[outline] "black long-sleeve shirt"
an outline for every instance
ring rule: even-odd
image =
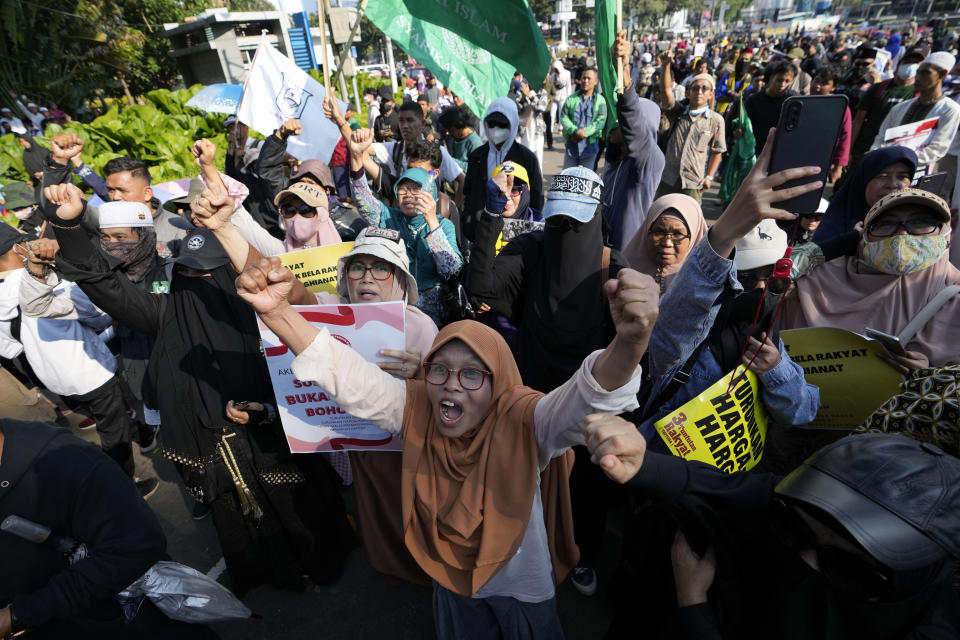
[[[0,521],[13,514],[47,527],[56,535],[69,537],[88,546],[88,556],[70,566],[64,556],[50,546],[37,544],[0,531],[0,608],[9,604],[21,623],[36,627],[56,619],[83,617],[104,619],[117,617],[121,611],[113,598],[165,555],[166,540],[159,522],[119,466],[95,446],[82,441],[54,424],[0,420],[0,428],[4,432],[3,462],[0,466]]]

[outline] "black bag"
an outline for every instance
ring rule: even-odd
[[[440,285],[439,308],[440,323],[441,327],[460,320],[476,320],[476,314],[465,289],[461,283],[459,274],[448,279],[442,281]]]

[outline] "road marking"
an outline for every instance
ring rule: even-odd
[[[217,562],[206,574],[206,576],[214,580],[218,580],[218,579],[225,569],[225,561],[222,556]]]

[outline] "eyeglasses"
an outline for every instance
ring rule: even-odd
[[[867,227],[868,234],[878,237],[890,237],[897,234],[902,227],[909,235],[921,236],[930,235],[939,232],[943,225],[943,222],[938,222],[928,219],[918,219],[900,220],[891,219],[871,222]]]
[[[691,237],[689,234],[683,234],[672,232],[665,232],[657,230],[651,230],[650,235],[655,242],[660,243],[665,240],[669,240],[675,245],[687,240]]]
[[[408,184],[397,187],[397,194],[400,196],[408,195],[418,193],[421,191],[421,185],[414,183],[412,184]]]
[[[376,262],[372,265],[368,266],[359,262],[354,262],[349,265],[347,269],[347,275],[350,280],[361,280],[369,270],[375,280],[381,281],[389,278],[394,272],[394,266],[385,262]]]
[[[821,543],[807,522],[786,502],[780,498],[775,498],[772,503],[771,520],[775,536],[780,542],[796,551],[816,550],[819,572],[833,585],[846,592],[876,596],[886,593],[892,585],[883,568],[862,555],[843,549]]]
[[[466,390],[477,390],[483,385],[484,381],[487,376],[492,376],[491,372],[475,368],[450,369],[440,363],[424,362],[423,367],[425,374],[425,379],[428,383],[439,386],[446,383],[451,373],[456,373],[460,385]]]
[[[291,218],[296,215],[300,215],[305,218],[314,218],[317,214],[316,209],[305,204],[299,205],[285,205],[281,207],[281,212],[284,218]]]
[[[708,93],[712,90],[709,86],[705,85],[690,85],[687,89],[688,92],[693,93]]]

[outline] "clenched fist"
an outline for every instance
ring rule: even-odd
[[[296,118],[292,118],[285,121],[278,130],[278,137],[285,139],[290,136],[299,136],[302,132],[302,128],[300,123]]]
[[[65,165],[73,158],[79,156],[84,148],[85,142],[73,133],[65,133],[54,136],[51,140],[52,155],[54,162]]]
[[[233,199],[228,195],[217,193],[208,188],[203,190],[198,198],[191,203],[191,208],[193,220],[196,225],[205,227],[213,232],[229,223],[235,208]]]
[[[648,340],[659,313],[659,286],[651,276],[629,269],[622,269],[616,279],[608,280],[604,286],[618,338],[626,342],[645,345]]]
[[[44,189],[44,196],[48,203],[57,206],[56,216],[65,221],[72,220],[80,216],[84,208],[84,201],[82,197],[82,192],[78,187],[71,183],[62,184],[49,186]],[[49,216],[49,207],[45,211]]]
[[[584,419],[583,432],[584,439],[593,463],[598,465],[610,479],[622,484],[631,479],[641,468],[646,450],[646,441],[634,424],[612,414],[591,414]]]
[[[288,297],[295,282],[295,278],[292,272],[283,266],[278,257],[263,258],[249,267],[238,276],[235,282],[238,294],[261,315],[268,315],[276,312],[288,304]]]
[[[214,143],[204,138],[196,141],[192,147],[191,150],[199,167],[211,166],[215,166],[216,147]]]

